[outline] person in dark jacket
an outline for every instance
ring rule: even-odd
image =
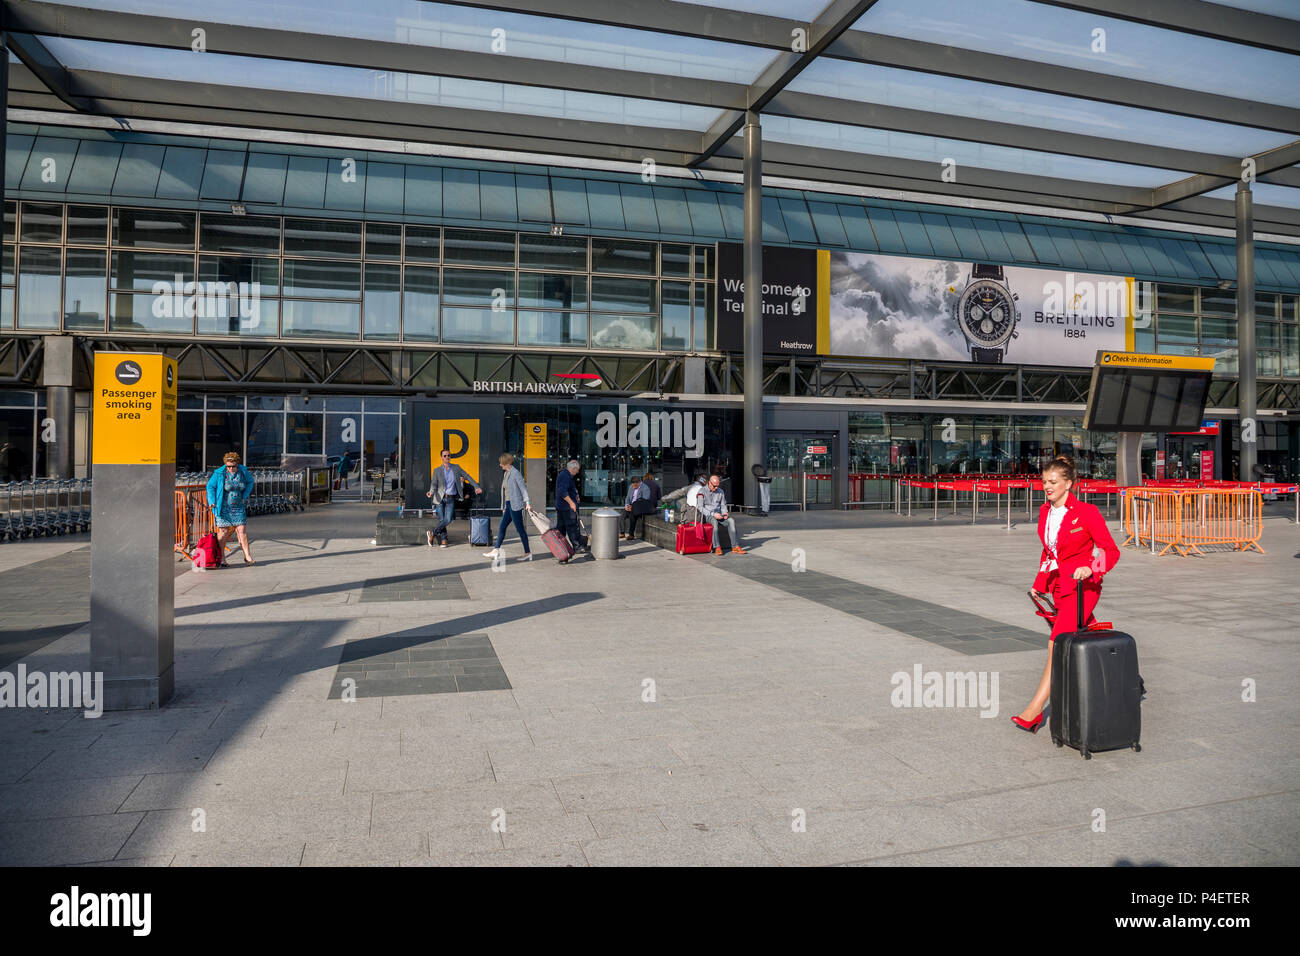
[[[556,483],[555,504],[557,519],[557,529],[567,537],[576,554],[587,549],[582,539],[578,511],[580,500],[575,477],[580,469],[580,463],[575,459],[569,461],[564,469],[559,472]]]
[[[658,509],[663,495],[661,487],[655,479],[652,471],[648,470],[643,477],[643,485],[647,488],[649,496],[649,505],[648,512],[653,512]]]

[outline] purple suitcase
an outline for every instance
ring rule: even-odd
[[[573,556],[574,552],[570,543],[566,536],[557,529],[553,528],[541,534],[541,538],[558,562],[567,563]]]

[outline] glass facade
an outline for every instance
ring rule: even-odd
[[[373,222],[25,202],[7,202],[0,329],[158,334],[181,336],[367,341],[658,351],[707,351],[713,347],[714,253],[712,246]]]

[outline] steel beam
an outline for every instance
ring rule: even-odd
[[[1154,26],[1165,30],[1185,33],[1292,54],[1300,54],[1300,21],[1198,0],[1056,0],[1032,0],[1041,4],[1065,8],[1089,14],[1125,20]]]
[[[744,315],[743,335],[744,399],[743,422],[744,434],[743,455],[740,465],[743,488],[743,502],[751,506],[759,501],[758,483],[750,468],[755,465],[765,465],[765,450],[762,396],[763,330],[762,296],[763,274],[762,249],[762,207],[763,147],[759,112],[751,111],[745,114],[744,137],[743,231]]]
[[[1258,443],[1256,413],[1256,368],[1254,232],[1251,188],[1249,182],[1239,178],[1236,195],[1237,313],[1238,363],[1238,405],[1240,437],[1239,481],[1256,481],[1255,468]]]

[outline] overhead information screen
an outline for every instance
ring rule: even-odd
[[[1155,355],[1117,352],[1097,352],[1084,424],[1087,430],[1123,432],[1159,432],[1195,430],[1202,420],[1214,358]]]

